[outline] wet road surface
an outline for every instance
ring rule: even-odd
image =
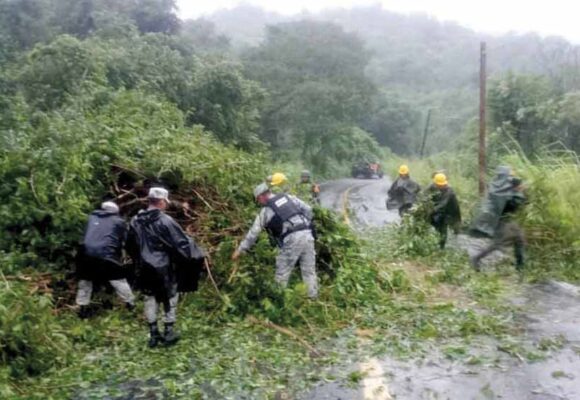
[[[349,371],[361,371],[365,376],[359,387],[351,389],[343,382],[334,382],[321,384],[303,396],[301,400],[386,400],[390,399],[435,400],[507,399],[512,400],[580,400],[580,288],[570,284],[555,281],[537,285],[520,285],[510,301],[520,309],[517,319],[522,328],[522,343],[532,346],[544,341],[553,346],[549,358],[532,361],[506,354],[495,339],[483,337],[473,341],[470,346],[470,353],[483,359],[494,361],[475,365],[451,359],[435,348],[427,356],[411,361],[405,361],[389,358],[368,360],[358,365],[349,366]],[[380,180],[367,180],[347,179],[329,182],[323,185],[321,196],[322,205],[340,212],[356,229],[368,226],[380,226],[400,221],[397,212],[386,211],[385,200],[390,181],[386,178]],[[455,246],[472,252],[485,244],[485,240],[473,240],[461,235],[452,239]],[[496,260],[503,256],[496,253]]]
[[[388,189],[393,182],[386,177],[382,179],[371,179],[367,180],[357,179],[345,179],[328,182],[321,185],[321,202],[322,206],[336,211],[344,215],[347,210],[349,211],[349,218],[353,226],[358,227],[378,227],[397,222],[400,220],[397,211],[387,211],[385,204]]]

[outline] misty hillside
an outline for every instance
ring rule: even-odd
[[[310,13],[287,17],[252,6],[242,5],[233,9],[219,11],[207,18],[215,24],[217,30],[229,37],[233,48],[240,52],[259,44],[264,36],[266,26],[304,19],[332,22],[359,36],[372,54],[367,70],[368,77],[377,84],[400,109],[405,109],[414,115],[410,124],[417,137],[423,127],[428,108],[434,109],[430,128],[434,136],[458,135],[465,130],[466,122],[476,116],[479,61],[479,45],[482,40],[487,41],[488,53],[488,74],[492,79],[508,71],[520,73],[545,75],[563,92],[577,90],[580,86],[577,73],[580,48],[559,37],[542,37],[535,33],[494,36],[479,33],[451,22],[441,22],[426,15],[418,14],[408,16],[387,11],[377,6],[330,10],[315,14]],[[436,139],[433,146],[438,147]]]
[[[479,33],[452,22],[442,22],[423,14],[404,15],[388,11],[376,6],[330,10],[319,13],[306,13],[288,17],[247,5],[241,5],[230,10],[221,10],[207,17],[214,22],[218,30],[231,38],[235,48],[257,45],[264,36],[265,26],[301,19],[319,20],[336,23],[348,31],[357,33],[374,53],[375,59],[369,71],[373,77],[386,84],[418,85],[424,89],[458,87],[468,84],[475,85],[478,65],[479,42],[484,41],[488,42],[490,75],[507,70],[528,73],[555,75],[572,65],[578,66],[580,48],[559,37],[542,37],[535,33],[494,36]]]

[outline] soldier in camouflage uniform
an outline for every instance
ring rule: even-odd
[[[300,180],[293,190],[293,194],[302,199],[306,199],[312,205],[320,205],[320,186],[316,183],[312,181],[312,177],[310,171],[304,169],[301,174]]]
[[[315,299],[318,294],[318,285],[315,265],[316,261],[314,239],[311,229],[311,221],[313,216],[311,207],[296,197],[282,193],[274,195],[266,184],[259,184],[254,191],[254,195],[259,204],[263,206],[246,237],[231,257],[235,261],[253,246],[262,230],[266,230],[278,245],[280,251],[276,259],[276,268],[275,279],[283,288],[287,286],[290,276],[296,264],[299,262],[303,280],[307,287],[308,297]]]

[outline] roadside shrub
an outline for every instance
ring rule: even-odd
[[[26,285],[20,283],[12,284],[6,282],[0,284],[0,369],[4,369],[10,377],[15,378],[38,375],[54,367],[65,364],[69,358],[72,347],[61,325],[53,313],[52,303],[49,296],[30,294],[29,289]]]
[[[526,231],[528,241],[534,252],[534,257],[540,257],[543,261],[537,265],[545,269],[555,269],[558,260],[571,264],[577,263],[580,253],[580,219],[577,207],[577,203],[580,198],[580,162],[576,154],[572,152],[557,153],[549,152],[532,161],[519,154],[513,154],[507,157],[505,162],[513,167],[517,175],[521,176],[524,180],[528,197],[528,203],[520,215],[520,220]]]

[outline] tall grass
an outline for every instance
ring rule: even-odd
[[[516,174],[522,177],[526,183],[529,202],[523,213],[521,221],[526,228],[529,242],[546,256],[553,258],[561,258],[570,262],[575,262],[580,254],[580,160],[574,152],[547,152],[532,161],[519,153],[513,153],[505,158],[506,163],[514,167]]]

